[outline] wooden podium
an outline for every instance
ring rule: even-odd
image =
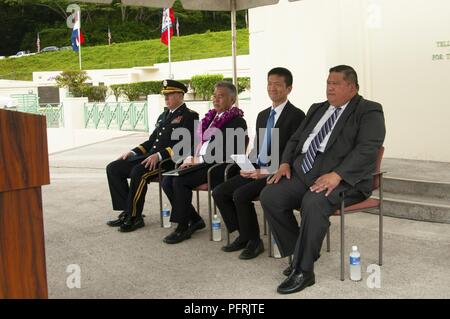
[[[5,110],[0,109],[0,298],[48,298],[44,239],[41,186],[50,183],[47,142],[46,121],[44,116]]]

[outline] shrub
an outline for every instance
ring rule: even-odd
[[[237,82],[238,80],[238,94],[244,91],[245,90],[250,89],[250,78],[248,77],[238,77]],[[232,82],[232,78],[225,78],[222,80]]]
[[[103,86],[86,86],[84,91],[84,95],[87,95],[89,103],[90,102],[101,102],[105,101],[107,91],[107,87],[102,85]]]
[[[214,92],[214,87],[216,83],[223,80],[223,75],[219,74],[214,75],[210,75],[206,74],[208,75],[197,75],[192,77],[191,80],[191,84],[195,92],[195,97],[199,96],[204,100],[209,100],[213,94]]]

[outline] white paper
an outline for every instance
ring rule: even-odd
[[[245,154],[234,154],[230,156],[239,166],[241,169],[242,170],[248,172],[255,171],[255,167],[254,166],[249,159]]]

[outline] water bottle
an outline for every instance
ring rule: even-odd
[[[359,281],[362,279],[361,276],[361,268],[360,257],[360,253],[358,250],[357,246],[352,246],[352,251],[350,254],[350,279],[353,281]]]
[[[276,242],[273,235],[271,236],[272,242],[272,254],[274,258],[281,258],[281,255]]]
[[[163,221],[163,227],[165,228],[169,228],[171,227],[170,216],[170,211],[166,203],[162,211]]]
[[[214,214],[212,221],[212,227],[213,237],[213,241],[221,241],[221,224],[220,219],[217,214]]]

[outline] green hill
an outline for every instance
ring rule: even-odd
[[[157,39],[140,41],[100,46],[82,47],[82,69],[98,69],[125,68],[137,66],[148,66],[158,63],[163,63],[168,61],[167,47]],[[0,60],[0,79],[32,80],[32,72],[41,71],[70,70],[79,68],[78,61],[78,54],[71,51],[50,52],[13,59],[9,58]],[[231,56],[231,31],[210,32],[185,36],[173,37],[171,43],[171,51],[172,61],[178,61],[218,57]],[[238,55],[249,54],[248,29],[237,30],[237,47]]]

